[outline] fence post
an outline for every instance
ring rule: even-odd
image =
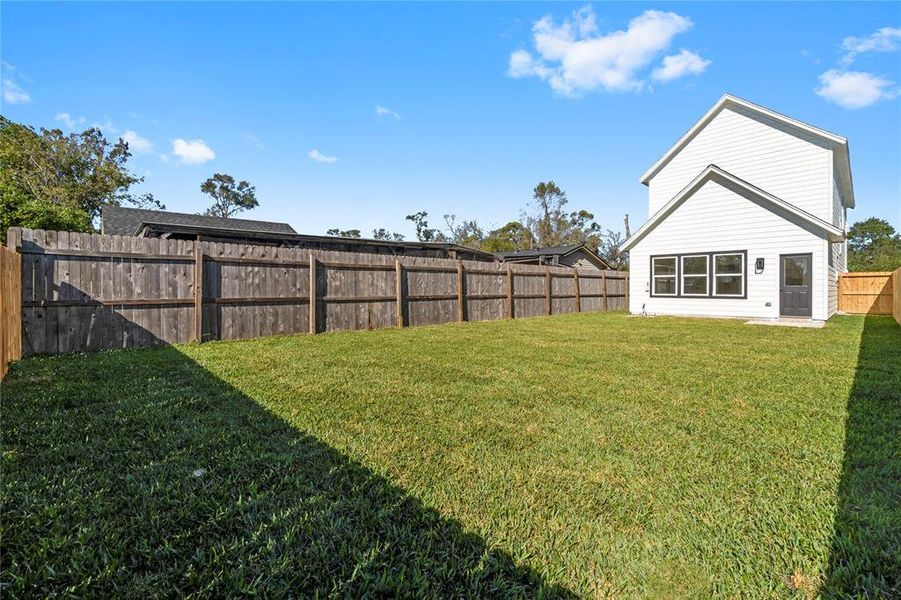
[[[507,295],[506,302],[506,310],[508,318],[513,319],[514,317],[514,275],[512,265],[511,263],[507,263],[506,294]]]
[[[464,280],[464,269],[462,260],[457,260],[457,318],[458,322],[463,322],[465,318]]]
[[[399,258],[396,258],[395,262],[396,282],[396,326],[399,328],[403,328],[404,324],[403,305],[403,269],[402,264]]]
[[[317,334],[317,261],[312,251],[310,251],[309,256],[309,334]]]
[[[194,340],[199,343],[202,341],[202,312],[203,290],[203,262],[202,241],[199,235],[194,242]]]
[[[602,270],[601,273],[602,302],[602,311],[608,311],[608,298],[607,296],[608,292],[607,285],[606,270]]]
[[[546,315],[551,315],[552,311],[552,283],[550,270],[547,265],[545,268],[545,311]]]
[[[621,281],[623,281],[624,288],[625,308],[626,311],[629,312],[629,272],[620,272],[623,273]]]
[[[576,313],[581,312],[580,284],[578,269],[574,269],[574,285],[575,305],[575,309]]]

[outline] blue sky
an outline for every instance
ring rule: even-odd
[[[858,208],[848,218],[884,217],[901,227],[901,4],[504,3],[500,4],[108,4],[2,3],[3,115],[32,125],[68,129],[100,124],[111,138],[125,134],[136,151],[130,166],[147,180],[140,190],[152,192],[172,210],[197,213],[208,205],[199,183],[217,171],[254,183],[261,206],[244,216],[290,222],[299,232],[322,233],[329,227],[396,230],[413,237],[405,215],[425,209],[436,226],[445,212],[496,227],[520,215],[537,181],[553,179],[568,192],[571,207],[590,209],[605,228],[620,229],[626,212],[635,228],[647,218],[646,189],[637,178],[726,91],[849,138]]]

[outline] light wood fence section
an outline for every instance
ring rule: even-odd
[[[894,318],[899,325],[901,325],[901,268],[897,268],[893,273],[892,279],[893,301],[893,314]]]
[[[285,248],[211,242],[200,242],[19,229],[11,229],[9,235],[22,257],[22,324],[24,353],[35,354],[146,346],[193,341],[246,339],[260,336],[421,325],[606,310],[625,310],[628,305],[628,273],[612,271],[578,271],[566,268]]]
[[[15,252],[0,246],[0,378],[6,375],[10,361],[21,359],[22,350],[21,337],[21,321],[22,317],[21,306],[21,256]]]
[[[892,280],[898,278],[890,271],[884,272],[858,272],[842,273],[839,278],[838,301],[838,310],[845,313],[858,314],[891,315],[893,311],[893,285]]]

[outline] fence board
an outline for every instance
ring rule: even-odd
[[[901,325],[901,268],[897,268],[893,273],[892,279],[893,301],[893,314],[894,318],[899,325]]]
[[[21,255],[14,251],[0,246],[0,378],[4,377],[8,370],[9,363],[20,358],[22,354],[22,341],[21,337],[22,323],[22,274]],[[15,248],[16,237],[10,240]]]
[[[188,342],[197,338],[195,314],[201,315],[200,339],[241,339],[280,334],[315,332],[388,327],[397,325],[397,290],[400,283],[402,315],[407,326],[507,318],[510,300],[514,318],[547,315],[549,301],[551,314],[624,308],[626,275],[612,271],[602,273],[564,268],[418,257],[399,257],[402,275],[398,281],[394,256],[200,241],[202,260],[195,275],[195,243],[190,241],[13,229],[22,251],[19,297],[23,300],[20,318],[24,353],[33,354]],[[310,258],[316,260],[316,273],[311,283]]]

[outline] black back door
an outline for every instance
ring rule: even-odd
[[[780,255],[780,316],[791,316],[810,317],[812,313],[812,300],[811,287],[812,275],[811,271],[812,265],[812,255],[808,254]]]

